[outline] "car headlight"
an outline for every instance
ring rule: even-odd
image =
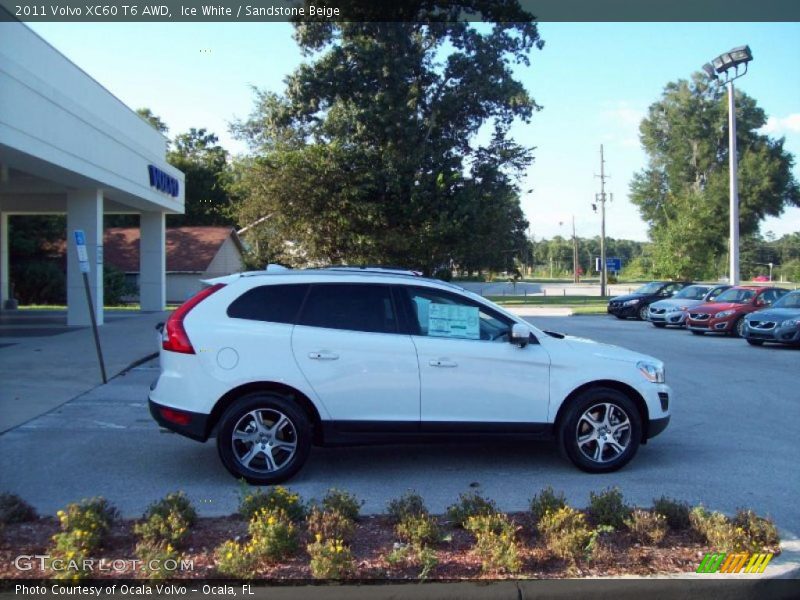
[[[784,321],[781,325],[783,327],[791,327],[800,325],[800,319],[792,319]]]
[[[722,311],[715,314],[715,318],[722,318],[727,317],[732,315],[737,311],[733,310],[724,310],[726,311]]]
[[[623,306],[630,306],[638,304],[641,301],[638,299],[634,299],[626,301],[623,304]]]
[[[665,383],[665,371],[663,366],[655,363],[644,361],[639,361],[636,366],[647,380],[653,383]]]

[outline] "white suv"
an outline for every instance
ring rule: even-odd
[[[539,330],[484,298],[447,283],[398,272],[363,269],[323,269],[238,274],[208,281],[209,286],[176,310],[164,325],[160,377],[150,388],[149,403],[152,416],[162,426],[203,442],[215,433],[220,459],[232,474],[259,485],[285,481],[303,466],[311,446],[466,439],[478,436],[555,437],[560,450],[578,467],[589,472],[610,472],[623,466],[634,456],[640,444],[663,431],[669,422],[670,389],[665,383],[662,361],[610,345]]]

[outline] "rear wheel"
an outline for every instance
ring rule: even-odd
[[[762,340],[747,338],[747,343],[754,346],[762,346],[765,342]]]
[[[578,468],[591,473],[601,473],[615,471],[629,462],[637,452],[642,435],[642,420],[639,412],[633,401],[624,394],[611,388],[596,388],[585,391],[572,402],[560,424],[558,432],[558,441],[561,449]]]
[[[252,484],[265,485],[280,483],[290,478],[303,466],[309,454],[311,443],[311,427],[305,414],[300,407],[290,400],[277,394],[262,392],[244,396],[229,407],[221,417],[217,438],[218,452],[225,467],[237,478],[243,478]]]

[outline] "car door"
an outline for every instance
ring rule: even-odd
[[[397,297],[403,308],[417,353],[421,386],[421,428],[428,431],[438,430],[459,431],[509,430],[517,423],[519,430],[536,429],[548,419],[550,357],[540,344],[532,343],[523,348],[509,343],[508,334],[513,320],[465,296],[433,288],[410,286],[397,286]]]
[[[296,361],[307,381],[340,429],[344,429],[355,420],[366,426],[371,422],[400,422],[417,427],[420,416],[420,384],[415,348],[410,336],[400,332],[390,286],[375,284],[343,283],[318,283],[311,286],[292,334],[292,350]]]

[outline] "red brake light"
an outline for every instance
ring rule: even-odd
[[[159,410],[163,418],[168,421],[180,425],[189,425],[191,421],[191,415],[185,412],[163,407]]]
[[[222,288],[225,284],[219,283],[206,288],[201,291],[178,307],[169,317],[164,326],[162,338],[162,348],[169,351],[195,355],[195,351],[189,339],[184,327],[183,322],[187,314],[202,301],[215,292]]]

